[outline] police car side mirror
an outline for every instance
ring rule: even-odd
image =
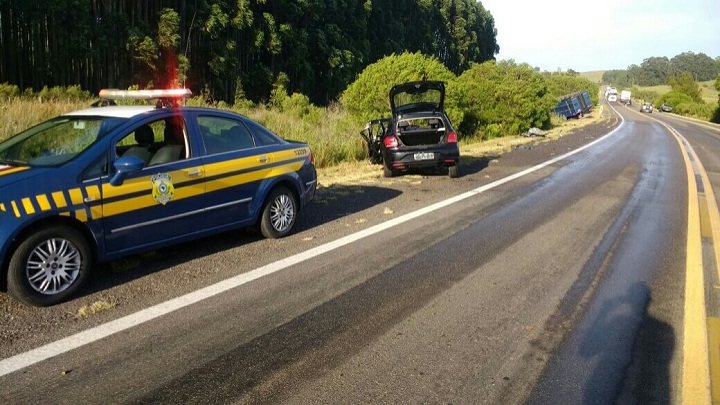
[[[115,174],[111,178],[109,183],[113,186],[117,186],[121,185],[126,177],[130,174],[138,171],[142,169],[145,165],[144,161],[137,157],[133,156],[129,156],[127,157],[122,157],[114,162],[113,166],[115,170]]]

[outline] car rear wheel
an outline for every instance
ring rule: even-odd
[[[50,306],[64,301],[78,290],[87,278],[90,269],[91,257],[89,246],[84,236],[74,229],[66,226],[52,226],[34,233],[23,240],[15,250],[10,259],[8,271],[8,293],[16,299],[28,305],[37,306]]]
[[[449,166],[448,169],[448,173],[450,178],[455,178],[459,177],[459,165],[455,165],[453,166]]]
[[[268,197],[265,203],[262,214],[260,228],[263,235],[267,238],[279,238],[287,235],[292,229],[296,220],[298,204],[293,193],[285,187],[279,186],[272,191]]]

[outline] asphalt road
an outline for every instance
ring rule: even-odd
[[[502,155],[464,160],[460,179],[428,174],[374,180],[321,189],[317,201],[302,213],[299,232],[279,241],[264,240],[246,231],[226,234],[104,265],[94,274],[85,296],[49,309],[26,308],[0,295],[0,368],[29,357],[26,351],[45,346],[26,366],[0,376],[0,403],[556,403],[677,402],[680,390],[688,200],[687,174],[678,141],[661,125],[636,111],[619,107],[624,123],[605,108],[606,120],[551,142],[539,141]],[[696,149],[715,187],[720,179],[720,161],[714,153],[720,145],[718,131],[653,113],[677,128]],[[79,307],[100,301],[113,307],[82,319],[76,316]],[[545,166],[526,170],[587,145],[591,146]],[[87,343],[65,352],[56,347],[68,347],[89,336]],[[200,298],[194,291],[210,286],[209,292]],[[451,196],[461,196],[451,203],[440,203]],[[74,335],[59,346],[52,342]],[[110,333],[108,325],[124,324]]]

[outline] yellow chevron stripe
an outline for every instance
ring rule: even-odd
[[[47,211],[51,209],[52,207],[46,195],[42,194],[35,197],[41,210],[43,211]]]
[[[99,205],[99,204],[88,208],[90,209],[91,220],[97,220],[103,218],[103,214],[102,209],[103,211],[102,205]]]
[[[22,201],[23,207],[25,211],[28,215],[34,214],[35,210],[32,204],[32,202],[30,198],[23,198]]]
[[[11,201],[11,203],[15,216],[19,218],[21,215],[19,210],[15,201]]]
[[[75,211],[75,218],[81,221],[82,222],[87,222],[87,213],[85,209],[83,208],[84,209],[79,209]]]
[[[6,209],[4,204],[2,203],[0,203],[0,211],[5,212],[6,212]]]
[[[70,196],[71,201],[73,205],[79,205],[83,204],[83,196],[81,191],[78,187],[74,189],[70,189],[68,192]]]
[[[65,198],[64,193],[60,191],[56,192],[53,192],[52,195],[53,200],[57,208],[63,208],[67,207],[67,202]]]
[[[92,198],[98,201],[101,197],[100,190],[98,186],[96,185],[92,185],[85,188],[87,197]]]

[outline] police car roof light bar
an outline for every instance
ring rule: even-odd
[[[184,99],[189,97],[193,94],[190,89],[182,88],[184,89],[163,89],[141,90],[128,90],[106,89],[100,90],[99,97],[103,99],[114,100],[142,100],[165,99]]]

